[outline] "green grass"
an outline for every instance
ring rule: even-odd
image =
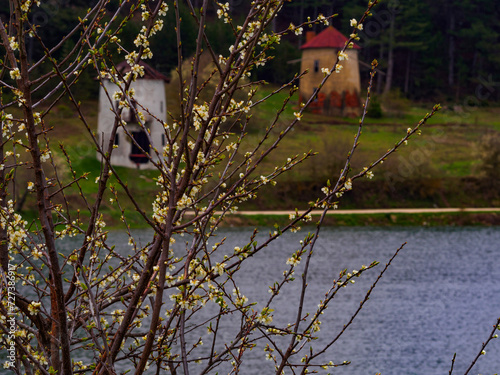
[[[62,111],[57,107],[44,119],[46,128],[50,128],[47,135],[52,151],[52,155],[57,168],[57,174],[63,185],[73,180],[73,171],[78,181],[65,189],[64,193],[65,197],[59,195],[55,197],[55,202],[61,205],[65,210],[64,198],[70,203],[71,211],[66,213],[73,220],[79,217],[85,223],[90,216],[90,209],[94,204],[98,189],[96,178],[101,174],[101,163],[98,159],[96,149],[91,136],[75,113],[69,112],[69,107],[61,105]],[[115,167],[116,174],[125,182],[139,206],[145,210],[147,215],[151,215],[151,204],[158,190],[155,180],[159,175],[158,171],[132,169],[120,167]],[[144,222],[141,217],[113,175],[109,180],[109,184],[115,187],[122,208],[125,212],[129,224],[137,226]],[[100,211],[103,215],[106,222],[112,226],[116,227],[121,225],[121,211],[116,203],[111,203],[110,198],[114,198],[112,192],[107,191],[102,202]],[[83,111],[92,131],[97,131],[97,101],[90,101],[83,104]],[[21,212],[25,218],[31,222],[37,221],[36,204],[36,198],[34,194],[28,194]],[[30,169],[19,169],[17,176],[19,192],[22,194],[27,185],[27,181],[32,179]],[[46,162],[45,170],[48,177],[53,176],[54,172],[52,167]],[[62,151],[62,146],[71,159],[71,168]],[[87,197],[87,203],[81,196]]]
[[[286,99],[289,97],[289,90],[285,89],[274,95],[268,100],[258,105],[258,119],[273,119],[281,108]],[[281,117],[281,121],[288,121],[293,119],[293,107],[297,105],[297,95],[296,93],[288,103]],[[276,88],[269,86],[260,86],[258,89],[253,101],[256,102],[271,94]]]
[[[440,169],[444,174],[448,176],[450,175],[462,177],[470,176],[475,167],[478,163],[478,161],[470,160],[463,160],[459,161],[454,161],[448,164],[442,164]]]
[[[487,107],[476,109],[467,114],[444,110],[422,127],[422,135],[413,137],[407,146],[403,147],[375,171],[374,181],[384,186],[388,174],[394,173],[407,179],[427,179],[426,184],[434,184],[434,180],[480,176],[481,171],[478,150],[485,134],[494,134],[500,132],[500,108]],[[335,179],[343,165],[357,131],[359,119],[335,118],[306,113],[303,118],[270,155],[264,159],[256,174],[268,174],[289,158],[312,150],[318,154],[296,167],[278,180],[278,186],[289,184],[293,190],[294,184],[301,183],[305,186],[313,181],[321,185],[328,179]],[[60,175],[66,182],[70,181],[71,175],[62,152],[57,150],[58,143],[62,143],[70,156],[73,168],[78,176],[88,173],[87,178],[78,181],[91,206],[97,190],[96,178],[100,173],[101,167],[89,135],[75,114],[71,114],[63,107],[47,116],[46,125],[53,128],[48,134]],[[379,119],[368,118],[365,123],[359,145],[353,157],[351,167],[355,173],[379,157],[405,135],[408,127],[412,127],[429,111],[432,105],[405,103],[405,112],[389,113]],[[285,89],[253,109],[248,134],[242,144],[242,153],[249,151],[255,147],[288,95]],[[117,167],[116,172],[129,188],[135,200],[149,213],[157,188],[154,181],[158,174],[154,171],[146,171]],[[116,187],[122,206],[133,225],[138,225],[143,220],[113,176],[109,182]],[[293,97],[270,135],[274,140],[288,125],[294,117],[293,112],[297,110],[296,97]],[[117,226],[120,221],[121,211],[109,201],[111,195],[107,194],[103,202],[102,211],[106,219]],[[276,197],[261,194],[258,201],[248,203],[258,208],[287,206],[295,203],[285,200],[277,202]],[[82,105],[92,130],[96,131],[97,115],[97,101],[90,101]],[[81,211],[81,215],[88,211],[77,186],[73,186],[67,190],[67,196]],[[428,197],[424,196],[420,201],[402,203],[398,201],[390,202],[394,206],[420,206],[428,204]],[[255,97],[254,102],[272,92],[273,87],[265,86],[260,88]],[[365,203],[377,207],[377,197],[370,195]],[[30,195],[24,207],[35,207],[35,197]],[[264,143],[262,150],[271,145],[272,139]]]
[[[421,127],[422,135],[413,137],[407,147],[401,148],[393,158],[389,168],[404,168],[405,164],[412,164],[416,178],[425,168],[425,173],[434,176],[461,177],[478,174],[478,151],[484,132],[500,131],[500,108],[474,108],[458,113],[448,110],[442,110]],[[357,131],[359,119],[339,118],[334,119],[319,115],[307,113],[302,120],[280,145],[273,156],[264,162],[262,170],[268,170],[287,157],[312,150],[319,153],[310,163],[305,163],[293,177],[306,179],[310,177],[307,172],[313,169],[321,169],[327,174],[328,169],[326,160],[334,161],[329,164],[339,164],[351,148],[354,135]],[[406,112],[395,115],[390,113],[379,119],[366,118],[359,146],[353,158],[353,169],[362,168],[390,148],[405,135],[408,127],[414,127],[431,109],[433,105],[413,105],[409,102],[402,106]],[[275,108],[282,102],[283,97],[272,97],[265,105],[265,110],[257,109],[254,114],[263,129],[270,120],[270,109]],[[245,150],[256,144],[260,132],[249,137],[244,144]]]

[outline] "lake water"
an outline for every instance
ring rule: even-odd
[[[320,235],[310,269],[306,301],[307,311],[314,312],[319,301],[342,269],[354,270],[377,260],[382,264],[367,272],[342,291],[322,317],[320,339],[312,343],[317,348],[337,335],[347,322],[384,265],[403,242],[408,242],[375,289],[370,299],[347,332],[327,353],[325,358],[336,363],[351,361],[351,365],[328,370],[333,374],[346,375],[374,375],[378,372],[384,375],[448,375],[453,354],[457,353],[454,374],[463,374],[488,336],[493,324],[500,315],[500,228],[364,228],[324,228]],[[297,234],[287,233],[247,262],[237,278],[242,293],[261,306],[269,297],[268,288],[287,267],[285,261],[299,247],[298,243],[308,233],[306,228]],[[300,267],[296,281],[288,285],[278,297],[274,306],[274,323],[286,324],[294,321],[300,286]],[[493,340],[470,374],[492,375],[500,372],[500,339]],[[242,375],[274,374],[273,362],[264,360],[262,347],[246,353],[242,367]],[[246,228],[222,228],[217,233],[217,241],[227,236],[225,247],[228,253],[236,246],[246,245],[253,230]],[[131,250],[123,233],[114,232],[109,235],[109,243],[115,243],[123,253]],[[234,331],[229,328],[219,336],[228,341],[234,338]],[[151,239],[151,232],[141,231],[135,233],[145,242]],[[261,229],[257,239],[260,243],[268,234],[270,229]],[[205,344],[200,349],[200,356],[209,349],[209,337],[204,337]],[[179,255],[183,255],[182,242],[179,238],[175,250]],[[210,373],[228,374],[227,368],[220,367]],[[206,334],[204,327],[201,333],[195,332],[193,339]],[[194,365],[190,374],[196,374],[198,368]],[[75,245],[67,242],[68,250]],[[119,371],[130,370],[117,367]]]
[[[500,313],[500,228],[325,228],[322,233],[311,266],[307,300],[314,311],[318,302],[341,269],[354,270],[375,260],[382,262],[379,266],[365,274],[349,287],[327,311],[322,319],[321,339],[314,343],[316,347],[336,335],[358,306],[379,271],[403,242],[407,244],[380,282],[366,305],[340,342],[330,349],[326,358],[335,362],[351,361],[351,365],[330,370],[333,374],[352,375],[365,375],[379,372],[385,375],[429,375],[448,374],[453,356],[457,352],[454,374],[463,374],[488,336]],[[298,247],[297,242],[305,236],[305,228],[302,233],[288,234],[274,243],[255,259],[251,259],[239,280],[242,292],[252,301],[262,301],[268,298],[267,288],[274,281],[270,275],[280,274],[285,268],[285,260]],[[292,322],[300,286],[298,281],[279,296],[275,317],[276,322]],[[472,374],[492,374],[500,372],[500,339],[493,340],[474,368]],[[260,349],[255,357],[247,359],[244,374],[274,374],[271,362],[263,360]],[[249,229],[220,229],[219,236],[227,236],[227,247],[242,246],[248,242]]]

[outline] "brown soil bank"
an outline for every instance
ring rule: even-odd
[[[403,179],[391,178],[375,180],[358,180],[353,183],[353,190],[345,194],[340,201],[339,208],[344,209],[388,208],[451,207],[500,207],[500,181],[482,178],[465,177],[463,178],[433,178]],[[304,209],[308,207],[308,202],[314,201],[319,197],[323,196],[321,189],[325,184],[309,181],[287,181],[279,183],[273,187],[266,187],[259,194],[257,198],[241,206],[241,209],[252,210]]]
[[[328,226],[437,226],[496,226],[500,225],[500,213],[484,213],[455,212],[451,213],[420,213],[416,214],[400,213],[372,214],[352,214],[348,215],[344,214],[337,215],[333,214],[326,217],[324,224]],[[249,226],[282,227],[288,223],[288,215],[228,215],[224,221],[223,226]],[[319,216],[314,216],[312,221],[306,225],[313,225]]]

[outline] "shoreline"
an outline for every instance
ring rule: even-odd
[[[500,207],[478,208],[399,208],[363,209],[328,210],[327,215],[352,215],[375,214],[417,214],[440,213],[500,213]],[[294,214],[297,212],[293,210],[242,210],[232,214],[227,215],[236,215],[251,216],[255,215],[274,216],[272,215],[278,216]],[[312,210],[311,215],[321,215],[324,210]],[[219,210],[216,214],[222,214]],[[304,212],[303,210],[299,210],[299,213]]]
[[[352,210],[330,210],[324,220],[324,225],[329,226],[500,226],[500,208],[411,208],[407,209],[374,209]],[[289,210],[263,211],[244,210],[233,214],[227,214],[222,226],[238,227],[249,226],[278,226],[282,227],[288,223],[290,214],[295,214],[295,211]],[[314,225],[322,211],[315,210],[311,212],[313,220],[307,223],[303,222],[303,225]]]

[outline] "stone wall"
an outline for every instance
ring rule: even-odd
[[[315,113],[337,116],[355,117],[361,115],[360,90],[360,77],[358,61],[358,50],[347,50],[348,60],[344,60],[340,62],[343,67],[340,73],[333,73],[323,87],[310,109]],[[337,58],[338,50],[333,48],[311,48],[303,50],[301,65],[301,71],[308,70],[308,74],[303,77],[300,82],[300,93],[301,101],[309,97],[320,84],[324,77],[323,68],[331,69]]]

